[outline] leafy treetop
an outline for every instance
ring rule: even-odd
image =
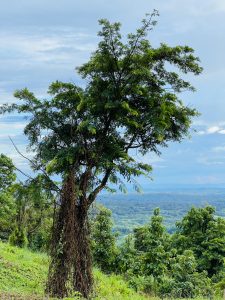
[[[80,201],[85,200],[89,206],[101,190],[107,187],[107,181],[120,184],[121,175],[128,181],[141,174],[148,175],[151,170],[151,165],[139,163],[132,154],[132,148],[143,154],[154,152],[160,155],[160,147],[165,147],[171,141],[179,141],[187,135],[192,119],[197,113],[195,109],[185,106],[177,95],[184,90],[194,90],[190,83],[182,78],[180,74],[192,73],[197,76],[203,70],[199,65],[199,60],[193,53],[193,49],[187,46],[170,47],[163,43],[157,48],[153,48],[146,36],[156,23],[154,19],[158,14],[155,10],[152,15],[143,20],[142,25],[135,34],[129,34],[125,41],[121,35],[120,30],[120,23],[110,23],[104,19],[99,21],[102,29],[99,33],[101,40],[96,50],[91,56],[90,60],[78,68],[78,72],[86,82],[86,88],[83,89],[71,83],[55,82],[50,85],[48,92],[51,97],[43,100],[37,98],[27,89],[20,90],[15,92],[15,97],[22,100],[22,104],[5,105],[1,108],[2,112],[15,110],[21,113],[29,114],[29,121],[24,131],[30,142],[30,147],[35,153],[35,170],[43,168],[50,174],[56,173],[64,175],[71,171],[75,174],[75,180]],[[176,67],[178,72],[172,71]]]

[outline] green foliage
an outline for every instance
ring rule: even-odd
[[[194,50],[187,46],[179,46],[171,47],[162,43],[158,48],[154,48],[147,38],[148,32],[152,30],[156,23],[155,19],[159,14],[155,11],[142,21],[141,27],[133,34],[129,34],[125,39],[120,32],[120,23],[111,23],[104,19],[99,22],[102,28],[99,34],[101,39],[95,52],[93,52],[88,62],[77,69],[80,75],[87,80],[87,86],[83,89],[71,83],[53,82],[48,89],[50,97],[44,100],[36,98],[34,94],[27,89],[15,91],[15,97],[23,102],[1,106],[1,113],[16,111],[30,116],[29,121],[24,131],[30,142],[30,148],[36,152],[33,166],[35,170],[45,169],[49,174],[59,173],[64,176],[73,168],[77,186],[82,201],[88,195],[88,205],[93,202],[97,195],[103,188],[107,188],[107,181],[120,181],[119,174],[130,182],[140,175],[148,176],[152,169],[151,165],[141,163],[137,161],[130,150],[135,149],[142,154],[149,152],[160,154],[160,149],[172,141],[181,141],[183,137],[187,136],[192,119],[197,114],[196,110],[184,105],[177,95],[184,90],[194,90],[191,84],[182,78],[182,74],[191,73],[198,76],[203,69],[199,66],[199,59],[194,54]],[[176,68],[178,73],[170,70]],[[138,184],[133,185],[138,188]]]
[[[174,244],[180,245],[184,238],[180,233],[182,220],[179,224],[179,232],[172,235],[167,233],[163,224],[163,219],[160,215],[159,209],[155,209],[152,217],[149,223],[134,230],[134,240],[131,235],[120,248],[119,267],[120,272],[125,275],[130,285],[138,291],[141,291],[150,295],[173,298],[182,298],[211,297],[214,295],[213,286],[214,282],[221,281],[220,287],[218,284],[218,291],[223,284],[222,279],[223,274],[221,270],[225,271],[223,263],[216,271],[217,277],[214,276],[212,281],[208,276],[207,264],[202,270],[202,262],[196,255],[194,251],[198,249],[197,245],[184,243],[182,248],[175,248]],[[211,246],[210,238],[207,234],[212,231],[213,235],[214,249],[218,249],[217,241],[224,235],[221,225],[221,218],[216,218],[214,227],[210,227],[211,231],[207,230],[201,231],[204,236],[204,240],[209,241]],[[200,211],[208,220],[215,219],[209,216],[215,212],[209,206]],[[194,235],[196,228],[199,228],[198,219],[194,218],[187,232]],[[193,209],[191,209],[184,218],[186,226],[189,215],[193,216]],[[200,222],[205,229],[207,223],[204,219]],[[213,248],[207,247],[209,252]],[[217,231],[216,228],[220,228],[221,232]],[[206,254],[203,257],[205,258]]]
[[[14,199],[12,195],[9,191],[4,191],[6,192],[0,192],[0,208],[1,206],[0,213],[0,239],[4,241],[7,241],[9,236],[13,229],[13,223],[15,218],[16,212],[15,200]]]
[[[37,177],[34,181],[28,181],[23,184],[14,184],[11,191],[14,198],[15,214],[15,218],[13,224],[16,233],[18,228],[25,228],[28,241],[28,246],[34,250],[46,250],[48,245],[51,232],[52,223],[53,207],[52,205],[53,201],[53,194],[45,190],[44,184],[41,177]]]
[[[174,243],[174,247],[178,248],[180,252],[184,251],[186,249],[191,249],[196,257],[199,271],[207,270],[209,276],[211,277],[214,275],[219,273],[224,267],[225,245],[225,220],[221,218],[215,218],[215,208],[208,206],[204,208],[192,208],[187,214],[181,221],[177,223],[178,233],[173,237]]]
[[[0,299],[6,299],[41,300],[44,296],[45,281],[47,276],[48,264],[48,257],[44,254],[30,252],[30,250],[13,247],[8,244],[0,242],[0,251],[1,255],[0,266]],[[144,296],[138,294],[128,287],[126,283],[121,276],[117,276],[113,275],[109,276],[103,274],[98,270],[94,270],[95,282],[93,297],[93,299],[100,300],[115,300],[113,299],[124,300],[128,299],[140,300],[149,299]],[[74,299],[74,297],[66,299]]]
[[[119,249],[119,253],[116,260],[117,268],[117,272],[130,275],[132,274],[136,274],[140,268],[140,264],[137,256],[137,252],[134,246],[134,240],[132,235],[128,235],[120,246]]]
[[[163,297],[184,298],[194,298],[198,296],[204,296],[208,297],[212,296],[212,289],[211,282],[209,278],[207,278],[207,272],[199,273],[197,271],[197,263],[193,254],[192,250],[185,250],[183,254],[173,258],[173,262],[171,264],[171,275],[169,278],[168,276],[162,279],[162,283],[159,287],[159,295]]]
[[[142,267],[143,273],[147,276],[151,275],[157,278],[158,277],[163,276],[167,269],[167,263],[169,256],[168,247],[169,241],[169,237],[166,232],[166,228],[162,225],[163,218],[159,215],[160,211],[158,208],[156,208],[151,219],[150,223],[144,226],[145,227],[138,228],[134,230],[135,244],[136,249],[140,252],[142,263]]]
[[[116,257],[118,253],[118,250],[116,246],[116,241],[115,234],[112,233],[112,229],[113,223],[111,217],[111,211],[103,207],[99,207],[99,210],[94,220],[91,233],[92,241],[92,252],[94,261],[97,266],[103,271],[107,273],[112,272],[115,268],[115,263]]]
[[[14,218],[15,214],[15,206],[13,197],[10,191],[10,188],[16,178],[15,172],[15,168],[12,162],[12,160],[3,154],[1,154],[0,157],[0,208],[1,206],[0,213],[0,239],[5,240],[7,240],[10,233],[12,229],[12,222]]]
[[[15,181],[16,177],[15,172],[14,174],[15,169],[14,164],[13,166],[12,160],[3,154],[1,154],[0,157],[0,191],[4,190],[8,187]]]
[[[17,247],[23,248],[27,246],[28,242],[25,230],[26,229],[22,228],[16,227],[13,231],[9,237],[9,241],[10,245],[15,246],[19,246]]]

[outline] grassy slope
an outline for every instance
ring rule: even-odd
[[[1,242],[0,243],[0,299],[13,299],[18,300],[44,299],[44,283],[46,279],[48,264],[48,260],[46,255],[33,253],[27,250],[15,248]],[[95,280],[95,293],[97,296],[93,299],[104,300],[110,300],[114,299],[119,300],[126,300],[130,299],[135,300],[146,300],[147,298],[132,291],[122,279],[118,276],[107,276],[96,270],[94,271]]]

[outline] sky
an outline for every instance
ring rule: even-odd
[[[14,101],[13,94],[15,90],[27,87],[39,97],[46,98],[46,91],[50,83],[55,80],[70,81],[79,85],[81,81],[75,70],[76,67],[87,61],[91,54],[96,48],[98,41],[97,34],[99,30],[98,19],[106,18],[113,22],[118,21],[122,23],[122,31],[124,35],[137,29],[146,13],[150,13],[156,8],[159,12],[158,24],[150,34],[149,39],[155,48],[163,42],[171,46],[180,45],[188,45],[195,49],[195,54],[200,57],[201,65],[205,70],[199,77],[187,76],[196,89],[195,93],[188,92],[180,95],[185,104],[195,108],[202,114],[195,118],[191,130],[191,138],[186,138],[180,143],[171,143],[168,148],[163,149],[160,158],[150,153],[144,157],[137,156],[137,159],[153,165],[152,182],[140,178],[139,183],[146,189],[152,187],[189,185],[194,186],[200,185],[204,187],[215,186],[225,186],[225,42],[225,0],[219,0],[126,0],[105,1],[101,0],[61,0],[31,0],[10,0],[1,2],[0,19],[0,104]],[[13,160],[16,166],[25,172],[29,172],[27,163],[17,152],[8,138],[9,134],[22,153],[26,153],[27,139],[22,135],[25,122],[19,116],[0,116],[0,152],[9,155]],[[28,152],[27,156],[33,155]]]

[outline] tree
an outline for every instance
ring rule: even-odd
[[[178,255],[172,259],[171,257],[172,262],[171,263],[172,269],[170,273],[172,277],[165,277],[161,284],[159,288],[159,294],[162,298],[167,297],[174,299],[175,298],[194,298],[200,296],[211,298],[212,296],[212,292],[211,288],[212,288],[210,279],[206,277],[207,273],[206,271],[199,273],[197,271],[197,263],[192,251],[190,250],[185,250],[182,255]]]
[[[16,178],[15,171],[15,167],[13,164],[11,159],[5,155],[1,153],[0,158],[0,190],[1,192],[5,190],[14,182]]]
[[[192,208],[184,217],[180,222],[177,222],[177,233],[173,236],[174,242],[174,246],[179,249],[180,252],[183,252],[186,248],[192,250],[196,258],[197,264],[197,269],[200,271],[207,270],[209,277],[211,277],[219,273],[224,267],[225,243],[225,220],[221,218],[215,218],[215,208],[208,206],[204,208]]]
[[[24,131],[30,142],[30,149],[36,153],[32,164],[35,170],[44,169],[46,175],[59,174],[62,178],[62,186],[60,192],[59,208],[55,216],[51,252],[51,261],[48,282],[48,292],[54,296],[62,297],[68,294],[67,283],[70,279],[74,290],[79,291],[84,297],[88,297],[92,287],[92,281],[90,251],[88,232],[88,210],[98,194],[107,186],[108,182],[119,183],[121,176],[131,182],[134,176],[147,175],[152,169],[150,165],[141,163],[135,160],[133,149],[143,154],[150,152],[160,154],[160,147],[166,147],[170,141],[181,141],[188,133],[192,118],[197,114],[196,110],[185,106],[177,95],[184,90],[194,90],[191,84],[181,78],[180,74],[192,73],[197,76],[203,70],[199,65],[199,59],[193,55],[193,49],[187,46],[180,46],[172,47],[162,44],[157,48],[152,47],[147,38],[147,34],[155,24],[154,18],[158,12],[154,13],[143,21],[142,25],[135,34],[129,34],[125,42],[121,35],[119,23],[110,24],[107,20],[100,20],[101,30],[99,34],[101,41],[89,61],[78,69],[79,74],[86,80],[86,88],[82,89],[71,83],[53,82],[48,91],[50,97],[44,100],[37,99],[29,90],[25,89],[15,92],[16,98],[22,100],[22,105],[18,103],[2,106],[1,112],[10,112],[14,110],[20,113],[29,114],[29,121]],[[179,74],[171,70],[170,65],[179,69]]]
[[[132,234],[131,234],[129,235],[128,235],[120,246],[119,249],[119,254],[117,258],[117,272],[119,272],[123,274],[131,273],[132,275],[138,273],[140,270],[140,265],[138,260],[137,251],[134,246],[134,239]]]
[[[1,206],[0,213],[0,239],[7,240],[11,230],[12,221],[14,217],[15,213],[15,209],[14,200],[9,190],[11,186],[15,180],[16,179],[15,168],[11,159],[2,153],[0,156],[0,208]]]
[[[137,228],[134,232],[136,249],[140,251],[142,256],[142,270],[143,274],[147,275],[152,275],[156,278],[162,277],[167,270],[167,266],[170,253],[169,252],[169,236],[166,232],[166,228],[162,225],[163,218],[160,214],[159,208],[156,208],[151,219],[150,224],[143,226],[145,227]]]
[[[12,186],[11,191],[14,201],[15,211],[15,215],[13,225],[14,225],[14,229],[10,237],[10,243],[14,245],[22,247],[28,245],[31,249],[37,250],[46,249],[48,245],[46,245],[50,238],[50,234],[52,223],[53,209],[52,205],[54,200],[54,195],[47,189],[46,183],[43,177],[39,175],[36,178],[27,180],[23,183],[17,183]],[[24,242],[20,241],[24,240]]]
[[[92,243],[92,249],[93,257],[94,261],[99,268],[103,271],[109,273],[114,270],[116,255],[118,254],[118,250],[116,246],[116,240],[115,235],[112,230],[113,223],[111,217],[112,214],[110,210],[104,207],[100,207],[98,214],[94,220],[91,233]]]

